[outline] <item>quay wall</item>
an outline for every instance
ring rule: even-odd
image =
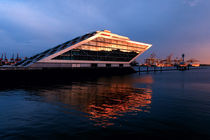
[[[60,80],[64,80],[74,78],[90,77],[105,75],[119,75],[124,74],[135,73],[136,71],[131,67],[121,67],[123,68],[117,67],[110,68],[102,67],[101,68],[97,67],[98,68],[44,68],[40,69],[30,68],[13,68],[15,69],[9,68],[0,68],[0,71],[1,79],[0,83],[5,82],[3,83],[18,81],[30,81],[28,82],[37,81],[41,81]]]

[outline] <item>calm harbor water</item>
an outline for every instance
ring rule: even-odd
[[[204,69],[185,71],[175,71],[135,74],[120,76],[113,76],[89,77],[77,79],[71,79],[67,82],[56,82],[32,84],[29,83],[5,88],[3,87],[0,88],[0,139],[51,139],[68,139],[72,138],[85,139],[129,138],[150,139],[158,138],[167,139],[210,139],[210,67]]]

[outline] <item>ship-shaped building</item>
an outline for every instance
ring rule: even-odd
[[[82,36],[77,37],[72,40],[66,42],[55,47],[38,54],[19,62],[20,63],[15,64],[15,67],[21,67],[33,69],[68,68],[115,68],[120,67],[118,68],[130,67],[130,63],[153,45],[149,44],[139,42],[132,41],[127,37],[115,34],[107,30],[98,31],[86,34]]]

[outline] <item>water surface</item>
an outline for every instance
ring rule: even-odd
[[[72,138],[85,139],[129,138],[150,139],[158,138],[167,139],[210,139],[210,68],[204,69],[185,71],[178,71],[134,74],[121,76],[110,76],[92,77],[76,79],[71,79],[67,82],[43,82],[31,84],[27,83],[15,86],[3,87],[0,88],[0,139],[68,139]]]

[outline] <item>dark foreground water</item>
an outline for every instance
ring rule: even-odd
[[[210,68],[197,70],[185,71],[158,72],[147,74],[145,73],[140,75],[136,74],[122,76],[94,77],[75,79],[69,79],[69,81],[64,83],[48,82],[50,83],[43,82],[32,84],[27,83],[9,87],[1,87],[0,92],[0,139],[15,139],[68,139],[72,138],[83,139],[135,139],[156,139],[160,138],[165,139],[210,139]]]

